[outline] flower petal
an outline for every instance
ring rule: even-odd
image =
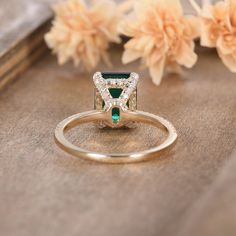
[[[178,54],[176,56],[176,60],[180,65],[184,65],[185,67],[190,68],[195,64],[197,60],[197,56],[194,51],[192,47],[186,43],[184,42],[183,42],[180,47]]]
[[[119,25],[118,26],[118,32],[125,35],[129,37],[132,37],[135,33],[139,31],[139,26],[135,18],[134,14],[129,14],[126,18],[126,20],[121,21]]]
[[[189,23],[191,27],[192,34],[192,38],[194,39],[200,36],[200,19],[198,17],[192,16],[186,16],[186,18]]]
[[[221,52],[219,49],[217,50],[220,57],[225,65],[231,72],[236,73],[236,60],[233,56],[232,54],[226,55],[222,53]]]
[[[81,64],[88,69],[93,69],[98,64],[101,59],[110,64],[108,59],[107,52],[110,43],[113,42],[119,43],[121,41],[119,35],[117,28],[122,14],[117,10],[117,6],[113,0],[92,0],[87,5],[85,0],[68,0],[63,2],[59,3],[54,6],[55,18],[51,29],[49,33],[45,35],[45,40],[48,45],[58,57],[59,64],[62,64],[69,60],[73,60],[75,65]]]
[[[179,0],[160,0],[155,2],[159,3],[157,4],[159,5],[170,12],[171,13],[176,16],[179,16],[183,14],[183,10],[181,4]]]
[[[130,49],[126,49],[123,54],[122,57],[122,63],[126,64],[138,59],[139,58],[141,57],[141,53],[138,51],[132,50]]]
[[[149,71],[150,73],[150,75],[154,84],[156,85],[160,85],[162,78],[164,70],[165,63],[165,59],[164,56],[161,60],[154,65],[150,67]]]
[[[211,35],[211,31],[210,28],[207,24],[206,21],[202,20],[201,25],[201,37],[200,42],[202,46],[210,47],[212,48],[216,47],[216,43],[213,39],[212,41]]]
[[[135,2],[134,7],[134,11],[137,18],[138,19],[142,20],[145,19],[147,10],[150,9],[152,9],[152,4],[155,2],[152,0],[139,0]]]
[[[134,3],[135,0],[128,0],[124,1],[118,6],[118,10],[122,13],[126,13],[131,11],[133,7]]]
[[[220,36],[217,41],[216,46],[218,49],[219,47],[220,52],[225,55],[233,53],[233,48],[227,47],[227,46],[224,41],[223,38],[223,36]]]

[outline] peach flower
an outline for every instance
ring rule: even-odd
[[[160,84],[163,74],[165,68],[180,68],[180,66],[184,66],[188,68],[192,67],[197,62],[197,56],[194,51],[194,40],[199,34],[199,27],[197,18],[193,16],[184,16],[182,8],[179,0],[140,0],[134,2],[134,12],[130,15],[129,19],[123,22],[121,26],[121,31],[127,36],[132,37],[125,45],[125,51],[122,60],[125,64],[141,58],[145,67],[148,67],[153,81],[156,85]]]
[[[206,5],[200,13],[201,17],[201,45],[203,46],[216,48],[219,55],[223,62],[232,72],[236,72],[236,0],[227,0],[218,2],[214,5]]]
[[[97,1],[95,0],[89,5],[85,4],[85,2],[81,0],[67,0],[67,1],[59,3],[53,7],[55,14],[55,20],[53,21],[53,25],[49,33],[45,34],[45,39],[48,45],[58,57],[59,64],[63,64],[69,60],[72,59],[75,65],[79,65],[81,63],[86,69],[90,70],[95,68],[102,58],[110,66],[110,62],[107,51],[109,47],[110,43],[121,43],[117,28],[120,21],[121,14],[116,8],[116,4],[110,0],[101,0]]]

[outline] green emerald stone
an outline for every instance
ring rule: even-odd
[[[130,73],[123,72],[119,73],[107,72],[103,72],[102,75],[103,78],[106,79],[128,79],[130,77]],[[112,108],[112,120],[114,123],[118,123],[120,119],[120,109],[116,107]],[[119,98],[123,90],[124,89],[118,88],[109,88],[109,91],[112,97],[115,98]],[[103,100],[103,108],[105,104]],[[127,104],[129,107],[128,101]]]
[[[115,98],[119,98],[123,90],[120,88],[110,88],[109,91],[112,97]]]
[[[103,72],[102,75],[103,78],[106,79],[118,79],[116,78],[120,79],[118,78],[123,79],[128,79],[130,77],[130,73],[126,72],[115,73],[113,72]]]
[[[123,72],[119,73],[109,72],[103,72],[102,75],[103,78],[106,79],[128,79],[130,77],[130,73]],[[110,88],[109,91],[112,97],[115,98],[119,98],[122,92],[122,89],[118,88]]]
[[[115,107],[112,109],[112,119],[113,123],[117,123],[120,119],[120,109]]]
[[[130,73],[128,72],[122,72],[118,73],[110,72],[103,72],[102,75],[103,78],[106,79],[128,79],[130,77]],[[112,97],[115,98],[119,98],[123,90],[120,88],[110,88],[109,91]],[[103,102],[103,107],[105,104],[103,100]]]

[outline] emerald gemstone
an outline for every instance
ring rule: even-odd
[[[103,72],[102,75],[103,78],[106,79],[128,79],[130,77],[130,73],[126,72],[115,73],[113,72]]]
[[[115,106],[112,110],[112,119],[113,123],[117,123],[120,119],[120,109],[116,107]]]
[[[115,98],[119,98],[123,90],[120,88],[110,88],[109,91],[112,97]]]
[[[130,73],[123,72],[119,73],[107,72],[103,72],[102,75],[103,78],[106,79],[128,79],[130,77]],[[118,123],[120,119],[120,109],[116,107],[112,108],[112,119],[113,123]],[[124,89],[118,88],[109,88],[109,91],[112,97],[115,98],[119,98],[123,90]],[[103,100],[103,106],[104,108],[105,103]],[[127,101],[127,105],[129,105],[128,103]]]
[[[128,79],[130,77],[130,73],[128,72],[122,72],[118,73],[112,72],[103,72],[102,75],[103,78],[106,79]],[[115,98],[119,98],[123,90],[120,88],[110,88],[109,91],[112,97]],[[105,105],[103,101],[103,106]]]
[[[112,97],[115,98],[119,98],[123,90],[119,88],[110,88],[109,91]],[[105,102],[103,100],[103,108],[105,106]],[[129,102],[128,100],[127,104],[128,106]]]

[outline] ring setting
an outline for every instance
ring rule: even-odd
[[[55,138],[56,142],[62,149],[71,154],[78,157],[91,160],[108,163],[130,163],[144,161],[163,154],[165,152],[174,144],[177,138],[177,133],[173,125],[165,119],[159,116],[150,113],[137,110],[137,86],[139,78],[138,74],[133,72],[131,73],[120,73],[100,72],[96,72],[93,77],[94,85],[95,83],[94,102],[94,110],[76,114],[65,119],[58,124],[55,130]],[[101,128],[107,127],[112,128],[117,128],[126,127],[131,128],[135,127],[137,122],[145,123],[164,130],[168,133],[168,135],[164,142],[159,145],[144,151],[125,153],[100,153],[83,149],[73,144],[66,138],[65,133],[70,129],[81,124],[90,122],[95,122]]]
[[[120,113],[128,110],[133,111],[137,109],[137,85],[139,78],[138,74],[134,73],[135,72],[129,73],[118,73],[98,72],[94,74],[93,79],[95,86],[95,110],[104,110],[104,112],[110,113],[111,120],[108,122],[100,122],[100,127],[108,126],[112,128],[119,128],[123,126],[129,126],[130,122],[125,124],[121,121],[121,117]]]

